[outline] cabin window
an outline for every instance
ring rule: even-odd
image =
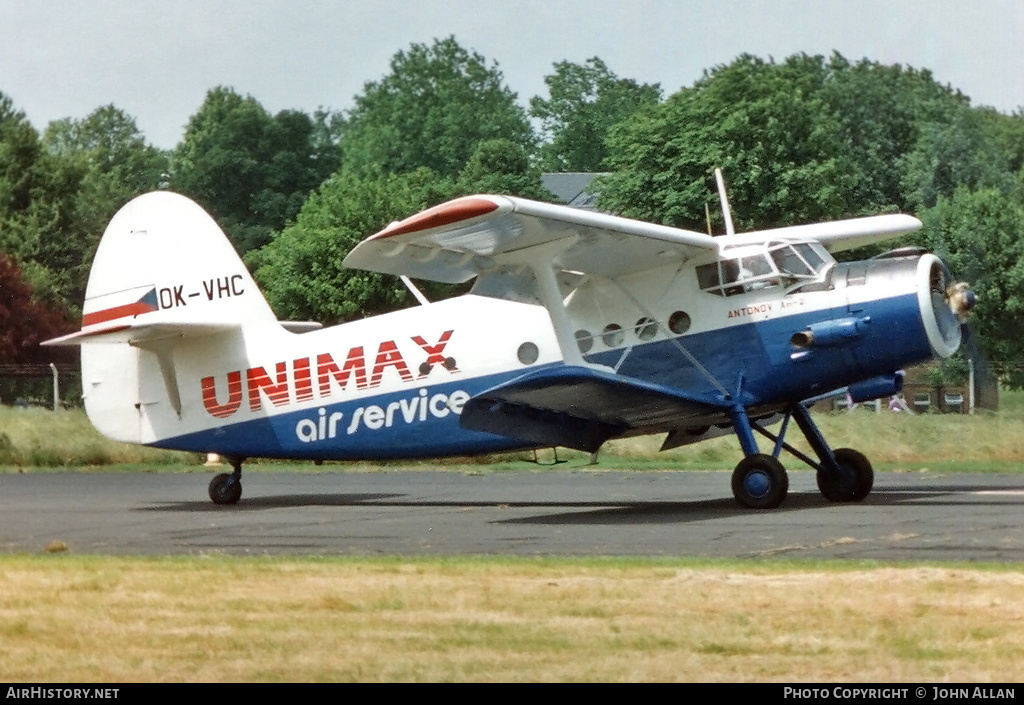
[[[593,346],[594,337],[590,331],[584,329],[580,329],[575,332],[575,336],[579,349],[582,354],[589,353]]]
[[[690,329],[691,321],[690,317],[685,311],[676,311],[669,317],[668,324],[669,330],[676,335],[682,335]]]
[[[521,344],[517,351],[517,359],[524,365],[531,365],[538,361],[539,355],[539,350],[536,344],[528,341]]]
[[[622,327],[614,323],[606,326],[602,332],[602,340],[606,346],[610,348],[620,346],[624,340],[624,333]]]
[[[643,341],[647,341],[653,339],[657,333],[658,325],[654,320],[648,317],[643,317],[636,322],[634,330],[638,338]]]
[[[696,267],[698,283],[703,291],[721,296],[731,296],[769,287],[779,284],[779,275],[775,266],[763,251],[761,251]]]
[[[699,288],[704,291],[716,288],[720,285],[720,281],[718,264],[717,262],[696,267]]]

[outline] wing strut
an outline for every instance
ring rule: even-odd
[[[721,203],[726,230],[726,235],[735,235],[735,230],[734,225],[732,220],[730,207],[728,201],[722,171],[720,168],[715,168],[715,175]]]
[[[563,359],[569,365],[587,366],[582,357],[553,269],[550,265],[538,260],[534,260],[529,264],[539,285],[542,301],[550,316]]]
[[[547,310],[552,323],[563,359],[566,364],[584,367],[593,367],[583,360],[556,276],[551,263],[578,239],[573,237],[547,243],[530,249],[528,258],[524,257],[521,261],[532,270],[540,291],[541,302]]]

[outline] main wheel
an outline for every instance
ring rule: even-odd
[[[242,489],[240,479],[231,473],[222,473],[213,477],[209,484],[208,489],[209,497],[214,503],[224,505],[237,503],[241,497]]]
[[[841,448],[834,451],[835,458],[842,471],[841,473],[817,471],[817,483],[820,491],[827,500],[838,502],[858,502],[867,497],[873,486],[873,469],[871,464],[863,454],[853,449],[847,448]]]
[[[744,507],[762,509],[775,508],[783,502],[788,491],[788,476],[782,464],[773,456],[762,454],[756,454],[745,457],[737,466],[732,476],[732,490],[737,501]]]

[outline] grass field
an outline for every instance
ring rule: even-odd
[[[817,682],[1016,682],[1024,649],[1024,565],[885,565],[841,562],[711,561],[690,559],[342,558],[251,559],[222,556],[159,559],[69,555],[59,551],[48,555],[0,555],[0,680],[10,682],[588,681]],[[875,414],[864,410],[817,417],[833,445],[861,448],[879,469],[1018,473],[1024,460],[1024,395],[1006,394],[999,413],[959,416]],[[0,409],[0,465],[5,472],[82,470],[201,471],[201,457],[138,448],[101,440],[80,412]],[[735,441],[724,439],[658,454],[656,440],[638,439],[611,444],[600,456],[603,467],[731,469],[740,455]],[[445,463],[455,471],[477,472],[530,466],[515,455]],[[589,462],[586,455],[560,451],[572,468]],[[345,464],[352,472],[369,472],[397,465]],[[247,472],[274,471],[280,465],[251,463]]]
[[[1024,650],[1024,572],[1014,567],[880,566],[833,563],[763,563],[674,559],[311,559],[34,557],[0,557],[0,680],[10,682],[231,682],[394,681],[783,682],[1016,682],[1020,676],[1020,655]]]
[[[1024,463],[1024,392],[1003,392],[999,413],[981,412],[975,415],[877,413],[861,407],[851,412],[814,414],[823,432],[834,447],[853,447],[863,451],[879,469],[926,469],[946,471],[1009,471]],[[41,408],[19,409],[0,407],[0,468],[23,472],[44,469],[86,468],[172,470],[194,467],[205,459],[192,454],[153,449],[109,441],[94,431],[82,410],[52,412]],[[732,469],[742,455],[734,437],[726,437],[659,453],[660,435],[609,442],[602,450],[598,461],[602,467],[641,469]],[[491,467],[505,469],[524,466],[531,453],[448,460],[444,466],[458,469]],[[336,467],[370,471],[380,467],[437,467],[436,461],[380,463],[338,463]],[[558,455],[575,466],[589,463],[589,455],[559,448]],[[805,452],[809,450],[794,425],[787,439]],[[796,469],[802,463],[784,455],[783,460]],[[553,459],[549,449],[539,454],[543,462]],[[249,462],[246,469],[259,470],[259,462]],[[767,451],[768,440],[758,439]]]

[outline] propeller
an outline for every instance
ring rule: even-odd
[[[971,290],[966,282],[958,282],[947,287],[946,292],[946,296],[950,309],[957,317],[961,325],[965,324],[969,313],[976,306],[978,299],[977,295]]]

